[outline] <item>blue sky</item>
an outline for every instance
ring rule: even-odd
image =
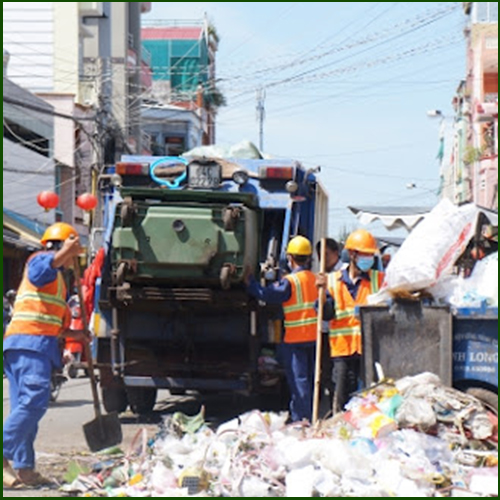
[[[357,226],[357,221],[347,209],[347,205],[435,205],[439,179],[439,166],[437,161],[439,120],[428,118],[427,110],[440,109],[447,117],[452,115],[451,100],[459,82],[465,75],[464,15],[460,3],[422,2],[410,3],[388,2],[288,2],[154,2],[152,12],[145,19],[201,19],[205,12],[221,37],[216,64],[220,87],[229,102],[218,114],[217,143],[228,145],[247,139],[258,145],[258,124],[256,118],[256,92],[259,87],[265,88],[264,152],[279,157],[292,157],[309,166],[322,166],[321,178],[330,195],[329,234],[336,237],[343,228],[351,229]],[[385,233],[378,224],[367,227],[377,234]],[[414,182],[417,187],[411,190],[405,186]]]

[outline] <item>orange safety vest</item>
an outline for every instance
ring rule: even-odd
[[[284,343],[295,343],[312,342],[316,340],[317,320],[317,315],[313,305],[318,298],[318,291],[316,285],[316,277],[310,270],[304,270],[286,276],[285,278],[289,281],[292,290],[290,299],[283,304],[284,316],[285,334]]]
[[[362,279],[355,300],[351,295],[346,285],[342,280],[342,271],[333,272],[328,275],[328,290],[335,302],[335,318],[329,322],[329,340],[331,357],[351,356],[357,353],[361,354],[362,349],[361,336],[361,323],[355,312],[355,306],[367,305],[367,297],[371,294],[378,292],[382,284],[384,273],[370,269],[369,274],[370,280]]]
[[[58,336],[63,330],[69,326],[70,318],[69,309],[66,303],[66,287],[61,273],[57,272],[57,278],[50,283],[39,288],[33,285],[28,278],[28,265],[27,263],[24,273],[16,298],[12,319],[4,336],[24,334],[31,335]],[[29,260],[34,257],[35,253]]]

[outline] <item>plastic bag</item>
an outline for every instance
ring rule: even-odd
[[[402,291],[411,292],[425,289],[434,284],[451,272],[455,262],[465,249],[474,232],[478,213],[477,207],[472,204],[464,205],[460,207],[455,206],[448,199],[443,199],[410,234],[406,239],[400,249],[395,255],[387,269],[383,290],[395,292]]]
[[[498,253],[494,253],[476,263],[471,275],[467,278],[460,276],[451,276],[446,279],[442,279],[440,282],[428,289],[435,299],[455,307],[482,307],[485,303],[490,306],[498,306]]]
[[[467,289],[470,291],[475,291],[478,296],[485,299],[489,305],[498,306],[498,252],[497,252],[476,263],[471,275],[468,279],[464,280],[467,284]]]
[[[315,471],[313,466],[310,465],[303,468],[290,471],[287,475],[285,480],[286,488],[286,497],[313,497],[313,492],[315,480]]]
[[[437,420],[432,405],[423,399],[413,397],[409,396],[402,404],[399,408],[396,414],[396,420],[400,427],[408,427],[417,426],[422,429],[426,430],[434,426],[437,422]]]

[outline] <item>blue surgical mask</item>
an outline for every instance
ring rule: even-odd
[[[374,257],[372,256],[358,256],[356,260],[356,264],[357,266],[361,271],[366,272],[371,269],[374,263]]]

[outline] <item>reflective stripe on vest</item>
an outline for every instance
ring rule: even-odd
[[[289,343],[312,342],[316,341],[317,319],[317,315],[314,308],[314,304],[318,297],[315,275],[310,271],[305,270],[286,276],[286,279],[290,282],[291,288],[291,298],[283,304],[283,308],[285,316],[285,335],[284,342]]]
[[[369,270],[370,281],[363,279],[359,286],[356,299],[353,299],[346,285],[342,280],[342,271],[328,274],[328,291],[335,301],[335,318],[329,323],[329,338],[331,357],[345,356],[349,356],[357,353],[361,354],[362,349],[361,336],[361,324],[355,312],[355,306],[366,305],[368,295],[375,293],[379,290],[383,278],[383,274],[374,270]]]
[[[28,275],[28,263],[15,301],[12,319],[7,329],[5,336],[22,334],[52,336],[58,336],[66,325],[68,318],[68,308],[65,299],[66,293],[66,289],[62,275],[59,271],[57,274],[57,278],[52,282],[39,288],[35,287],[29,280]]]

